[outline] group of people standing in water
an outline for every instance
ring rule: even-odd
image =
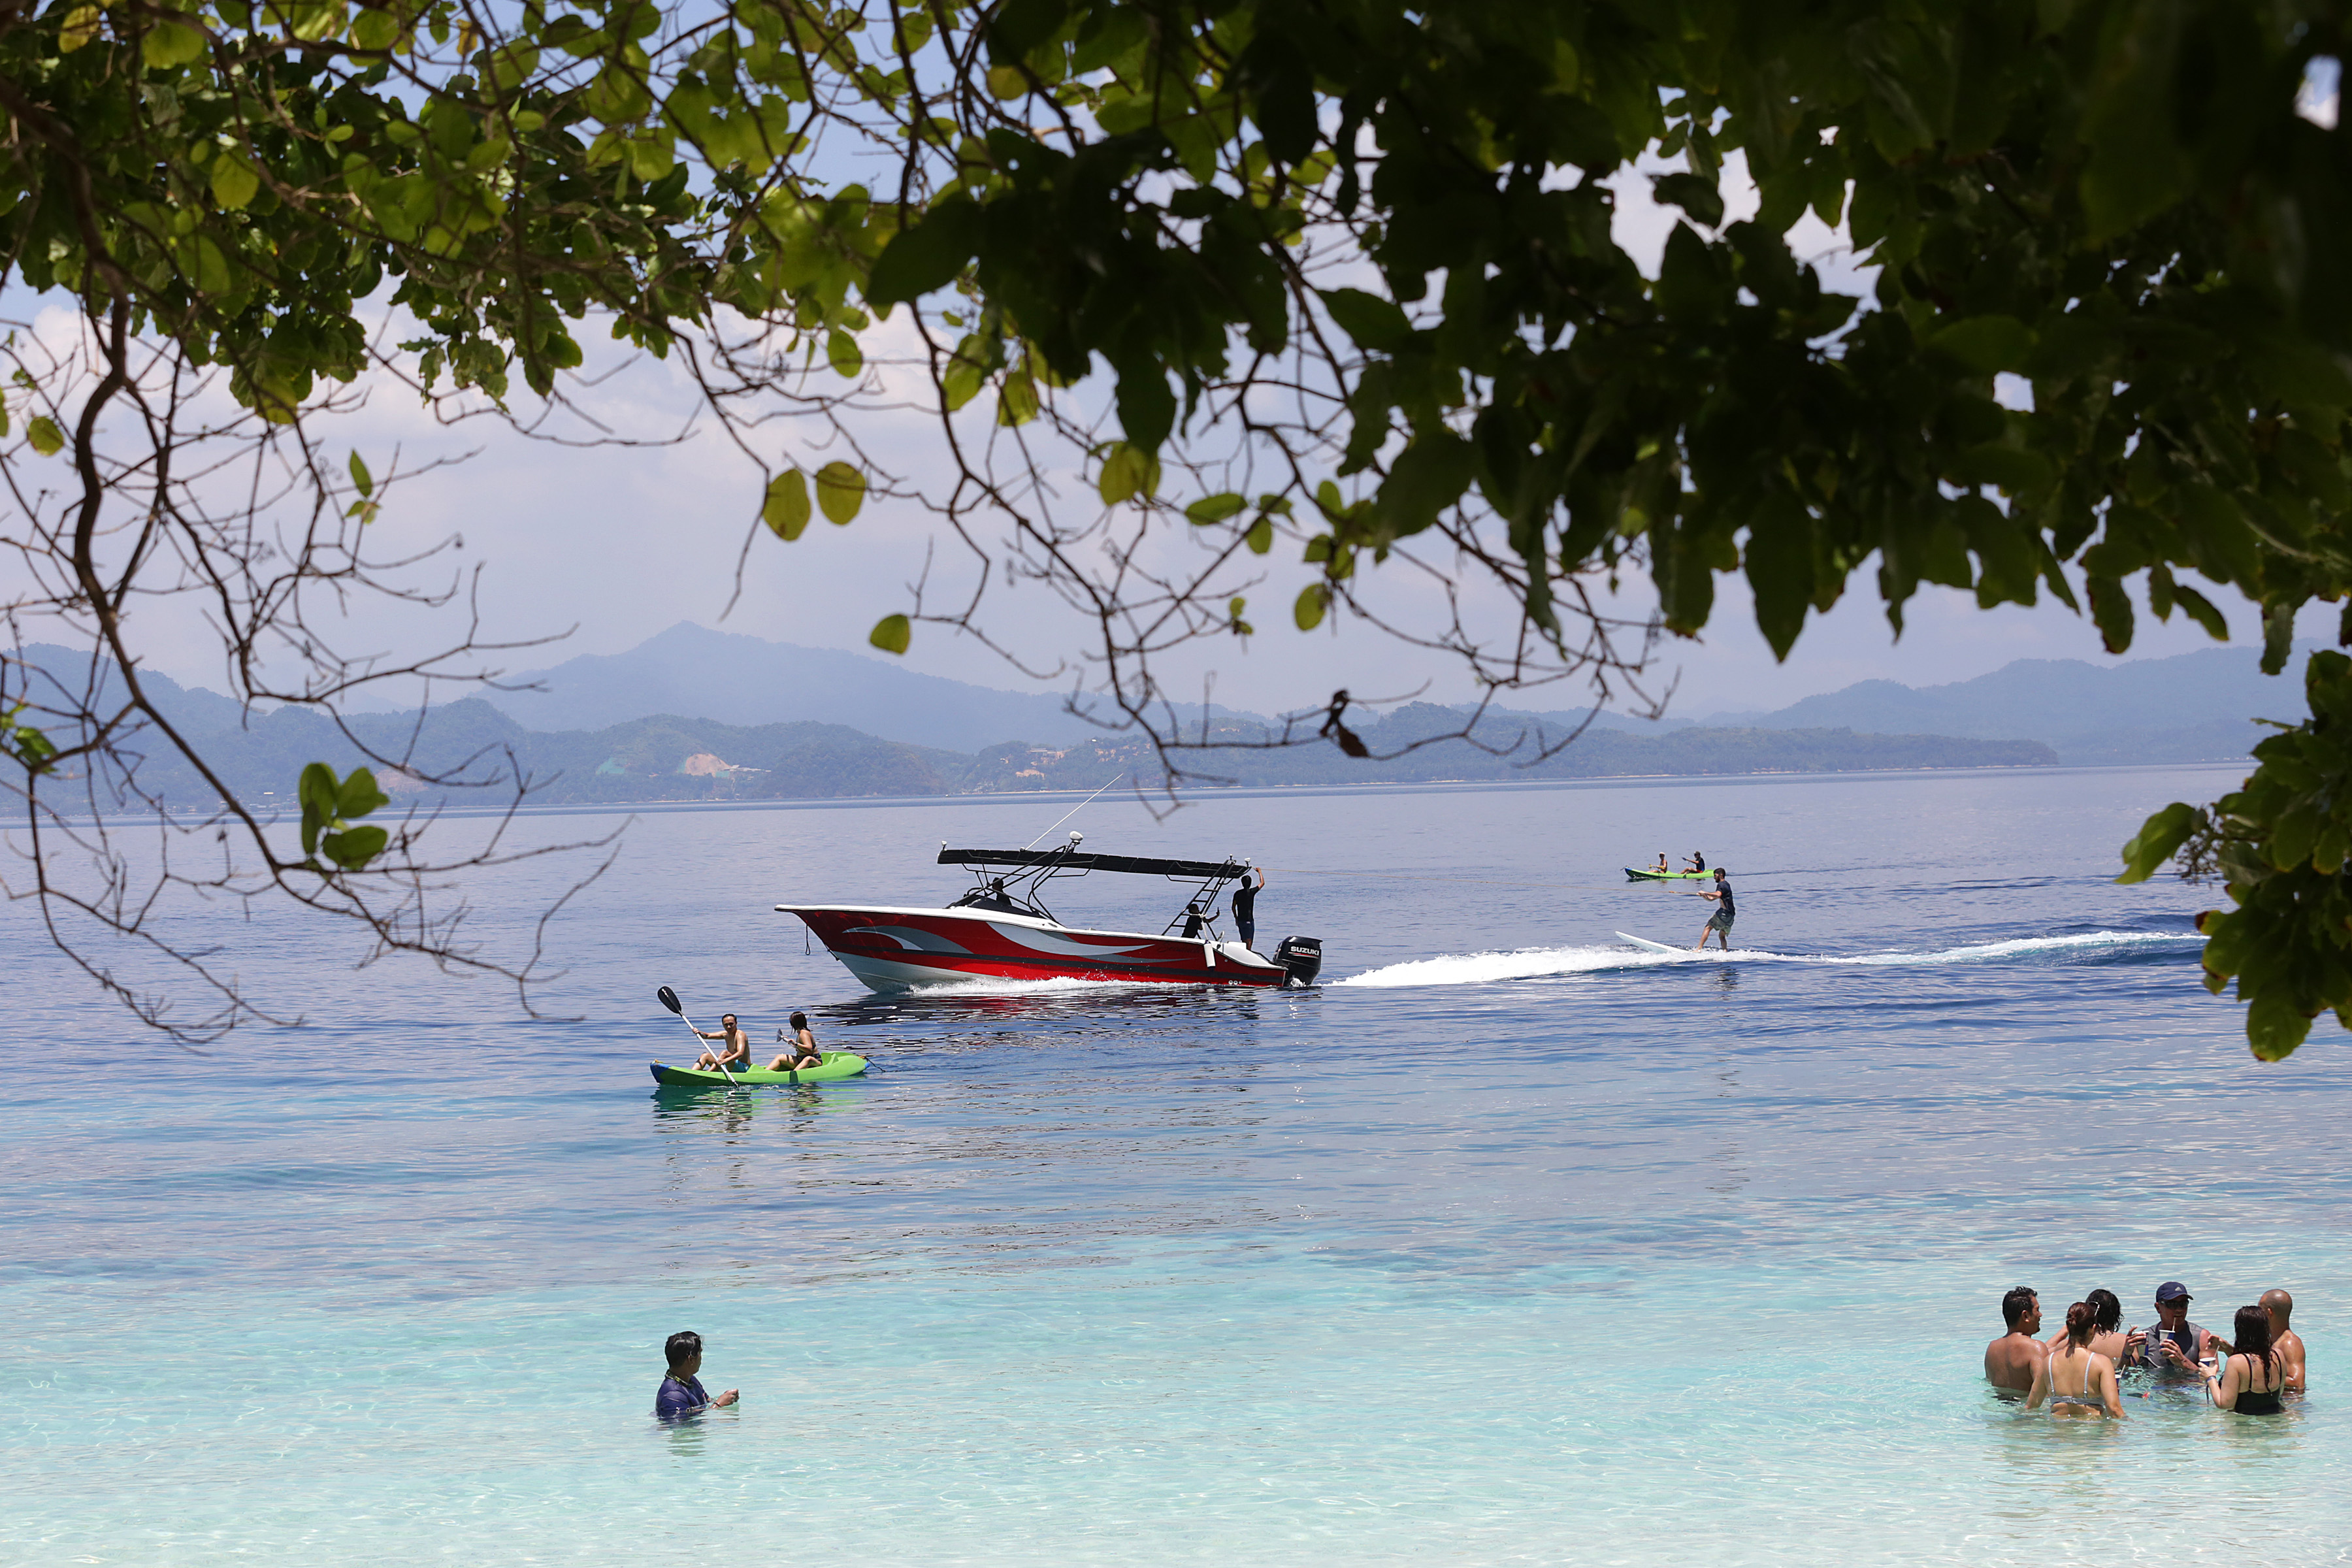
[[[2248,1416],[2283,1414],[2282,1395],[2302,1394],[2306,1389],[2305,1347],[2291,1327],[2293,1297],[2282,1288],[2266,1291],[2258,1302],[2238,1309],[2228,1340],[2187,1320],[2191,1295],[2179,1281],[2166,1281],[2155,1293],[2156,1323],[2125,1330],[2118,1297],[2099,1289],[2067,1308],[2063,1327],[2041,1340],[2042,1309],[2032,1288],[2013,1287],[2001,1300],[2007,1331],[1985,1349],[1985,1375],[1997,1390],[2023,1394],[2028,1411],[2048,1405],[2053,1415],[2095,1418],[2121,1418],[2122,1374],[2137,1371],[2155,1382],[2182,1384],[2196,1378],[2213,1406]]]

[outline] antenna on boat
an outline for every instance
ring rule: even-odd
[[[1122,771],[1083,800],[1062,817],[1022,847],[1024,852],[1031,848],[1040,840],[1059,827],[1086,805],[1125,776]]]

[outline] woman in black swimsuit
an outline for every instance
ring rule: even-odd
[[[2270,1415],[2283,1413],[2279,1394],[2284,1381],[2284,1366],[2272,1345],[2272,1321],[2267,1309],[2255,1305],[2242,1308],[2236,1312],[2233,1351],[2220,1373],[2207,1373],[2204,1379],[2213,1403],[2219,1408],[2250,1415]]]

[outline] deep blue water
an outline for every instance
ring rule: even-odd
[[[247,984],[309,1010],[310,1028],[243,1031],[202,1058],[146,1042],[68,978],[20,910],[0,931],[20,1041],[16,1112],[0,1133],[0,1371],[17,1393],[0,1426],[0,1562],[679,1563],[725,1549],[796,1562],[2106,1563],[2135,1555],[2284,1563],[2343,1560],[2352,1521],[2329,1482],[2352,1457],[2334,1386],[2352,1257],[2341,1140],[2349,1041],[2329,1023],[2286,1064],[2248,1058],[2235,1006],[2199,985],[2189,887],[2113,885],[2116,848],[2156,805],[2230,787],[2217,770],[2139,770],[1218,796],[1162,822],[1107,796],[1076,822],[1107,852],[1253,855],[1273,868],[1259,946],[1296,931],[1325,938],[1326,986],[1245,996],[1077,984],[874,1000],[771,905],[790,899],[940,902],[959,889],[935,846],[1025,843],[1066,806],[1035,800],[649,814],[551,931],[566,1022],[519,1022],[497,988],[356,956],[274,914],[217,927]],[[2294,1290],[2317,1393],[2284,1419],[2254,1423],[2158,1394],[2110,1431],[2029,1418],[1984,1392],[1978,1364],[2009,1285],[2033,1284],[2055,1309],[2105,1284],[2139,1321],[2165,1278],[2188,1280],[2209,1326],[2273,1284]],[[651,993],[667,982],[706,1026],[730,1008],[764,1041],[793,1006],[877,1067],[866,1081],[793,1092],[656,1093],[644,1066],[693,1048]],[[1616,869],[1697,847],[1734,870],[1741,913],[1728,961],[1633,953],[1612,932],[1690,943],[1708,907]],[[664,1334],[684,1326],[707,1336],[706,1383],[745,1390],[741,1406],[677,1432],[647,1420]],[[1160,927],[1169,889],[1094,879],[1054,901],[1074,921]],[[545,862],[477,890],[484,942],[513,941],[562,875]],[[528,825],[551,837],[611,826],[576,814]]]

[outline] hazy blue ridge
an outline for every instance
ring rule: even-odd
[[[1761,729],[1844,727],[1869,732],[1917,732],[1974,738],[2036,740],[2052,747],[2064,763],[2084,764],[2236,759],[2268,731],[2255,719],[2296,722],[2307,715],[2298,658],[2283,676],[2263,676],[2255,648],[2217,647],[2168,658],[2102,665],[2078,660],[2020,660],[1971,680],[1917,689],[1889,680],[1871,680],[1803,700],[1774,712],[1716,716],[1701,723]]]
[[[923,675],[856,653],[795,646],[681,623],[623,654],[581,656],[547,669],[505,677],[502,686],[544,688],[485,691],[484,699],[533,731],[599,731],[654,713],[688,714],[745,727],[804,721],[846,726],[893,741],[970,752],[1014,735],[1054,741],[1080,739],[1091,729],[1066,711],[1060,695],[1002,690]]]

